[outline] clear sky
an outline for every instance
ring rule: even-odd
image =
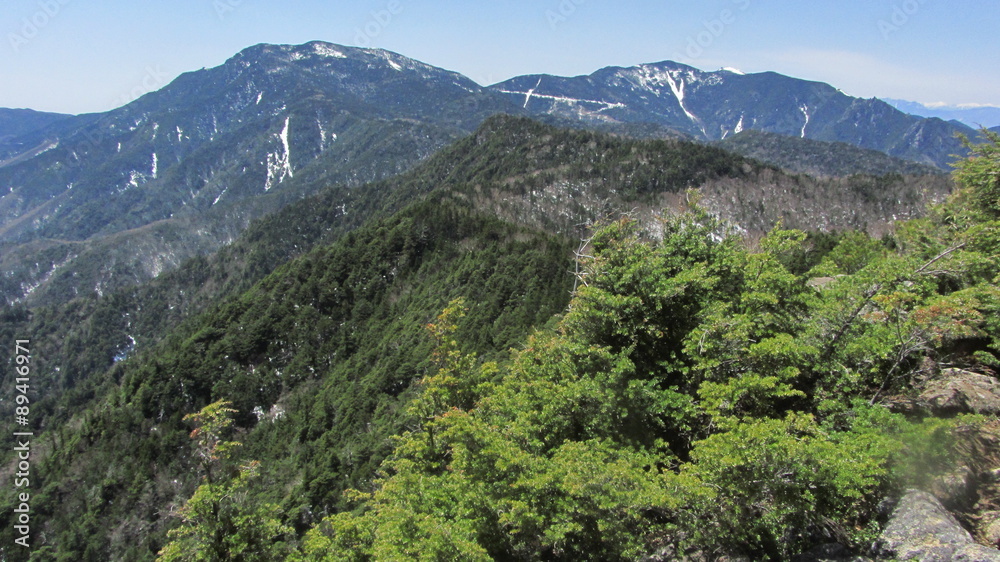
[[[349,45],[383,47],[436,66],[457,71],[484,85],[529,72],[568,75],[588,74],[600,68],[674,59],[707,70],[733,66],[749,73],[771,70],[797,77],[828,82],[852,95],[955,104],[1000,104],[1000,4],[994,0],[642,0],[499,0],[484,2],[464,0],[373,0],[369,1],[269,0],[5,0],[0,20],[0,106],[73,113],[109,110],[163,85],[182,72],[218,65],[247,46],[259,43],[303,43],[314,39]]]

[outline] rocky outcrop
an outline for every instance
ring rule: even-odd
[[[875,554],[878,560],[914,560],[922,562],[1000,562],[1000,550],[992,549],[976,543],[970,535],[933,495],[922,491],[910,490],[901,500],[880,538],[875,545]]]
[[[1000,382],[993,377],[959,369],[944,369],[939,377],[932,381],[928,382],[918,400],[924,403],[936,414],[949,414],[972,413],[990,415],[1000,414]]]

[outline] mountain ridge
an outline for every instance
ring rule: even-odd
[[[951,138],[956,131],[969,133],[973,130],[936,120],[912,117],[877,99],[852,98],[829,84],[799,79],[772,72],[741,74],[728,70],[706,71],[670,60],[628,67],[606,67],[587,75],[568,77],[539,74],[516,77],[490,86],[496,91],[522,103],[522,107],[535,115],[544,114],[573,117],[596,123],[613,121],[658,123],[705,140],[722,140],[747,128],[817,140],[847,142],[863,148],[872,148],[891,155],[943,167],[962,146]],[[880,125],[876,128],[865,128],[865,122]]]
[[[938,104],[929,105],[911,101],[889,98],[882,98],[888,103],[901,111],[922,117],[936,117],[945,120],[956,120],[969,127],[978,128],[982,126],[993,128],[1000,126],[1000,107],[984,105],[969,105],[971,106]]]
[[[52,278],[66,283],[52,298],[62,298],[146,280],[192,256],[209,253],[234,238],[250,221],[334,182],[358,186],[404,170],[477,127],[487,117],[496,113],[532,116],[556,123],[648,138],[727,136],[752,124],[735,105],[710,118],[706,112],[711,100],[697,93],[698,88],[726,88],[724,81],[764,81],[757,90],[742,94],[746,100],[793,99],[797,90],[848,107],[869,102],[846,97],[831,86],[770,73],[744,76],[730,71],[709,72],[667,61],[634,67],[607,67],[587,76],[555,80],[541,76],[512,78],[528,84],[521,94],[497,85],[483,87],[460,74],[380,49],[363,49],[316,41],[300,45],[260,44],[246,48],[217,67],[184,73],[164,87],[107,113],[56,118],[15,138],[19,149],[0,159],[0,290],[6,300],[43,299]],[[908,121],[886,104],[874,107],[896,122],[885,131],[876,115],[865,109],[874,126],[860,129],[855,144],[872,144],[910,159],[931,159],[910,146],[914,137],[936,154],[957,152],[951,126],[939,120]],[[772,128],[791,134],[813,131],[796,120],[813,114],[785,102],[785,111],[773,104]],[[787,86],[785,93],[768,94],[765,86],[776,81]],[[848,125],[834,123],[826,126],[833,138]],[[623,93],[622,84],[649,86]],[[618,102],[602,101],[604,94],[623,96]],[[574,111],[546,111],[561,104]]]

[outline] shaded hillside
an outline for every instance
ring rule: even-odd
[[[927,175],[944,173],[940,168],[889,156],[879,151],[862,149],[846,143],[817,141],[754,130],[747,130],[720,141],[719,146],[742,155],[775,165],[790,172],[819,176],[846,176],[858,174],[879,175],[891,174],[910,175]]]
[[[676,211],[688,208],[692,196],[698,198],[706,208],[747,231],[763,233],[780,219],[786,227],[819,230],[861,229],[882,233],[892,220],[920,216],[928,203],[940,200],[952,190],[951,179],[941,174],[922,176],[879,175],[824,179],[785,173],[771,166],[720,149],[688,141],[666,140],[641,141],[584,131],[551,128],[525,119],[500,116],[487,121],[475,135],[458,143],[461,166],[476,165],[465,175],[470,179],[463,192],[479,204],[508,219],[560,232],[576,232],[597,218],[632,210],[648,225],[654,225],[656,215],[666,208]]]
[[[27,146],[33,133],[72,117],[71,115],[36,111],[29,109],[16,109],[0,108],[0,167],[8,165],[13,157],[38,145]],[[36,149],[40,150],[45,149],[44,145]]]

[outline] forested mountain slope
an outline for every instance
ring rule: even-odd
[[[7,315],[10,327],[35,334],[47,387],[42,408],[76,385],[120,358],[154,344],[185,318],[226,297],[245,291],[282,263],[319,245],[330,243],[374,217],[386,217],[436,189],[445,190],[485,212],[519,224],[579,239],[587,236],[587,226],[602,218],[632,212],[651,232],[659,228],[655,216],[664,209],[683,210],[694,200],[758,236],[780,218],[787,227],[836,229],[865,228],[881,234],[891,219],[919,214],[927,201],[942,197],[951,187],[947,177],[860,176],[819,180],[804,176],[793,176],[715,148],[683,141],[637,141],[590,132],[559,129],[520,118],[500,116],[488,120],[477,132],[442,151],[412,171],[392,179],[356,187],[335,184],[251,225],[235,242],[212,256],[194,259],[148,283],[99,296],[91,294],[73,300],[71,288],[57,276],[48,285],[70,303],[24,310],[18,305]]]
[[[858,173],[880,175],[890,174],[915,175],[940,174],[945,172],[939,168],[889,156],[876,150],[864,149],[845,143],[812,140],[754,130],[747,130],[720,141],[718,145],[730,151],[776,165],[791,172],[826,177],[848,176]]]
[[[637,141],[501,116],[404,175],[357,189],[331,187],[253,225],[234,245],[137,290],[75,300],[62,307],[7,308],[1,328],[11,338],[38,333],[34,371],[47,390],[37,408],[33,507],[41,529],[37,556],[68,560],[147,559],[192,553],[190,540],[210,540],[222,528],[266,557],[395,558],[426,552],[443,558],[556,559],[628,559],[672,544],[781,558],[831,538],[857,548],[880,523],[872,502],[908,484],[905,452],[948,432],[948,423],[893,414],[880,404],[886,396],[911,392],[919,378],[953,364],[986,372],[996,361],[995,242],[989,196],[973,189],[934,217],[905,225],[882,243],[857,234],[835,237],[832,249],[801,233],[775,230],[755,244],[735,235],[739,230],[693,205],[698,198],[746,230],[801,207],[804,227],[836,198],[879,203],[835,226],[847,228],[920,211],[919,179],[872,177],[830,181],[794,176],[716,148],[676,141]],[[218,400],[229,401],[234,426],[219,439],[243,442],[217,463],[198,460],[204,444],[188,438],[191,414]],[[185,506],[196,491],[226,513],[207,522]],[[783,192],[788,207],[762,213],[768,190]],[[748,484],[771,475],[776,458],[788,463],[762,491]],[[739,443],[760,441],[762,456],[740,457]],[[817,275],[838,279],[820,292],[806,282]],[[935,449],[918,453],[934,464],[947,454]],[[10,516],[15,500],[7,495],[2,508]]]

